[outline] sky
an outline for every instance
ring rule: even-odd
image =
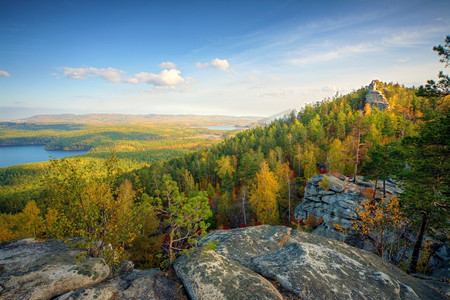
[[[106,1],[84,0],[0,0],[0,120],[18,119],[38,114],[71,113],[188,114],[250,116],[269,116],[288,109],[299,109],[305,105],[367,86],[372,79],[403,84],[407,86],[418,86],[436,78],[439,71],[445,68],[431,47],[443,43],[445,36],[450,34],[450,4],[448,0],[312,1],[276,0],[234,1],[110,0]]]

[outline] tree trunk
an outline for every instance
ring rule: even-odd
[[[244,190],[244,194],[242,200],[242,204],[243,216],[244,224],[247,225],[246,216],[245,202],[246,194],[246,190]]]
[[[288,211],[289,219],[289,225],[291,221],[291,198],[290,181],[289,177],[287,174],[288,190],[288,207],[289,213]]]
[[[373,194],[372,198],[375,199],[376,195],[376,191],[377,187],[378,179],[375,179],[375,185]]]
[[[419,231],[416,242],[413,249],[411,260],[408,272],[411,273],[416,273],[417,271],[417,266],[419,258],[419,255],[425,231],[428,219],[428,215],[425,213],[423,213],[421,225]]]

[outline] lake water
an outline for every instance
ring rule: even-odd
[[[213,130],[220,130],[229,131],[239,129],[248,129],[248,127],[239,127],[232,125],[225,125],[221,126],[209,126],[205,127],[205,128]]]
[[[51,150],[45,150],[45,146],[41,145],[27,145],[25,146],[4,146],[0,147],[0,168],[16,165],[37,162],[48,161],[50,157],[59,159],[61,158],[84,154],[88,151],[73,151]]]

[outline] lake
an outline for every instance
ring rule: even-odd
[[[25,146],[4,146],[0,147],[0,168],[16,165],[30,163],[46,161],[50,160],[50,156],[54,158],[61,158],[84,154],[88,152],[84,150],[76,151],[50,150],[45,150],[45,146],[41,145],[27,145]]]
[[[247,129],[250,127],[238,127],[234,125],[223,125],[221,126],[206,126],[205,128],[213,130],[220,130],[229,131],[239,129]]]

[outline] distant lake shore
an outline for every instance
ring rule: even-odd
[[[219,126],[208,126],[204,127],[204,128],[212,130],[220,130],[227,131],[236,130],[241,129],[239,130],[245,129],[249,129],[249,127],[248,126],[244,126],[228,125],[223,125]]]
[[[47,161],[51,158],[55,158],[59,159],[61,158],[74,156],[84,154],[88,152],[87,150],[72,150],[68,151],[60,150],[46,150],[44,145],[21,145],[19,146],[0,146],[0,168],[30,163],[40,162]]]

